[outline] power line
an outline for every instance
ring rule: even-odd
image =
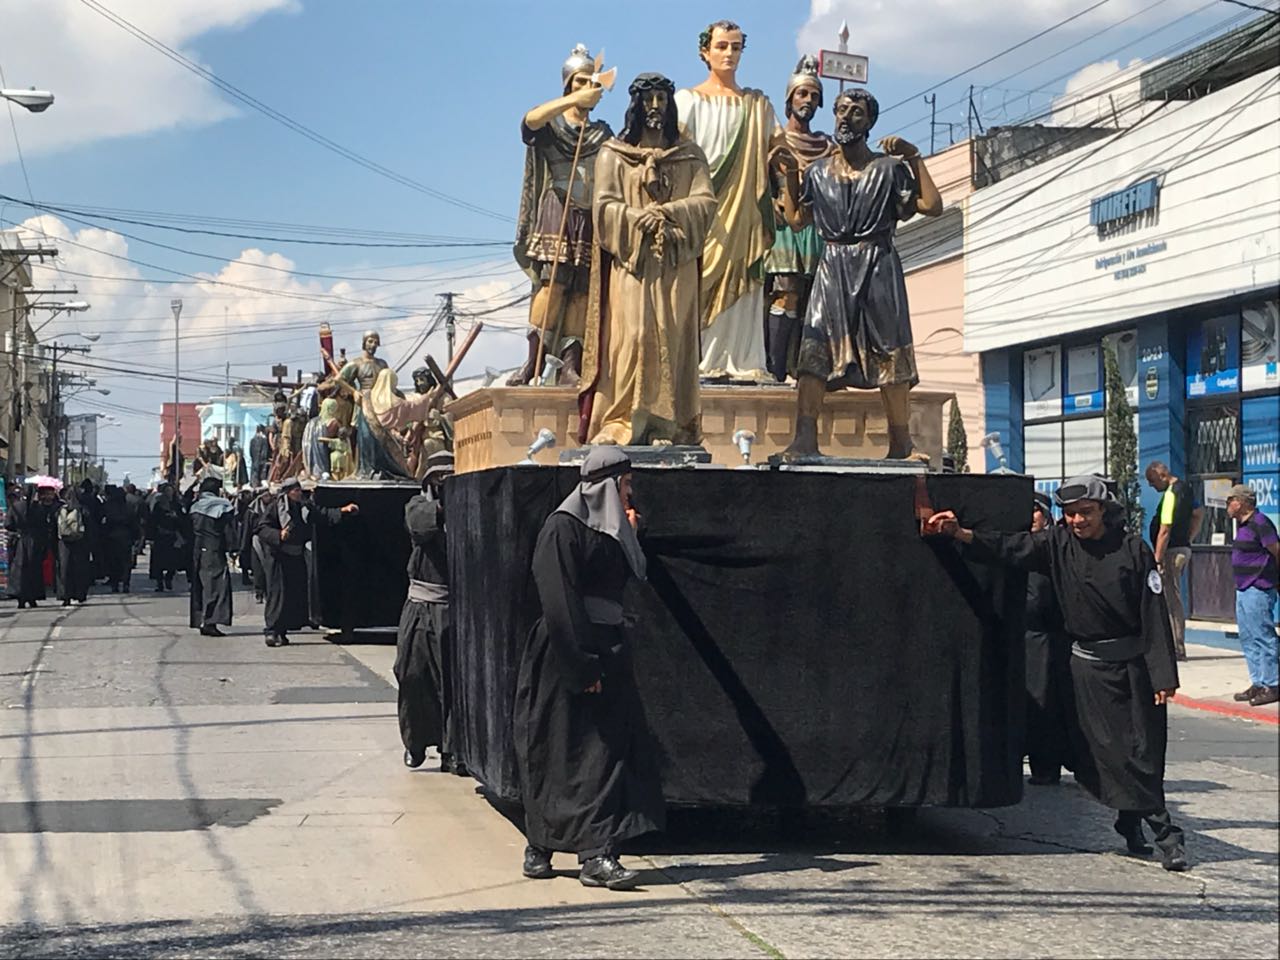
[[[92,215],[99,220],[140,226],[192,235],[204,235],[243,240],[261,241],[288,244],[367,248],[417,249],[466,248],[477,247],[510,247],[510,241],[464,240],[439,240],[407,242],[380,242],[349,240],[333,240],[306,238],[296,238],[185,227],[99,213],[88,214],[76,208],[34,201],[24,201],[0,194],[0,199],[74,219],[78,222],[90,222],[79,218]]]
[[[932,85],[880,111],[881,115],[913,101],[1019,49],[1070,23],[1105,5],[1111,0],[1098,0],[1090,6],[989,57],[970,67],[957,73],[938,83]]]
[[[370,159],[336,142],[264,103],[228,81],[224,80],[159,40],[96,0],[81,0],[82,4],[183,68],[195,74],[247,106],[328,150],[376,174],[433,198],[471,212],[505,222],[513,222],[514,218],[487,209],[430,187]]]

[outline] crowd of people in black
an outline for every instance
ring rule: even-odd
[[[296,480],[275,491],[246,485],[227,497],[221,468],[197,460],[197,474],[178,485],[165,480],[145,493],[131,483],[101,485],[88,479],[67,488],[52,477],[34,476],[10,501],[5,523],[9,554],[8,593],[20,609],[35,608],[52,595],[65,607],[86,602],[91,586],[103,583],[116,595],[133,591],[132,575],[144,550],[148,551],[147,574],[154,592],[173,592],[179,574],[190,593],[190,626],[206,636],[223,636],[219,627],[232,624],[232,577],[234,569],[264,609],[264,631],[268,647],[288,644],[287,631],[318,626],[307,589],[310,531],[316,521],[337,523],[355,507],[326,511],[314,506]]]

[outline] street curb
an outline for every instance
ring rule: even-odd
[[[1196,699],[1180,694],[1175,694],[1172,699],[1173,703],[1189,708],[1234,717],[1241,718],[1272,725],[1280,725],[1280,714],[1251,707],[1246,704],[1239,706],[1234,704],[1211,700]]]

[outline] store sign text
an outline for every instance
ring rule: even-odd
[[[1122,252],[1095,258],[1095,270],[1108,270],[1123,264],[1129,264],[1114,271],[1114,280],[1123,280],[1146,272],[1146,262],[1140,262],[1144,258],[1167,251],[1167,241],[1161,240]]]
[[[1140,183],[1095,199],[1090,204],[1090,224],[1096,228],[1100,240],[1132,229],[1155,224],[1158,215],[1160,190],[1158,179],[1154,176]]]

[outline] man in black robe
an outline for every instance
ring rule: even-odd
[[[231,502],[221,495],[222,480],[216,477],[207,477],[200,483],[198,496],[191,505],[190,514],[192,529],[192,566],[189,626],[199,629],[201,635],[215,637],[226,636],[217,626],[232,624],[232,587],[226,554],[236,549],[234,511]]]
[[[172,484],[164,481],[152,497],[148,513],[151,550],[149,561],[149,573],[157,592],[172,590],[174,575],[179,567],[178,548],[180,519],[178,502]]]
[[[6,529],[9,535],[9,566],[8,595],[18,601],[18,608],[36,607],[38,601],[46,599],[45,565],[56,540],[56,517],[59,507],[56,501],[56,489],[50,484],[35,490],[29,488],[25,498],[11,502],[6,521]]]
[[[80,502],[80,496],[74,487],[65,490],[65,502],[57,509],[57,555],[55,583],[57,596],[63,607],[68,607],[73,603],[84,604],[94,577],[91,550],[92,539],[89,528],[94,514]]]
[[[444,751],[447,713],[443,656],[450,627],[444,493],[444,479],[453,473],[453,454],[443,451],[430,455],[422,483],[422,493],[409,500],[404,509],[405,523],[412,544],[408,566],[409,588],[399,623],[394,671],[398,685],[398,719],[404,750],[404,764],[412,769],[423,765],[428,745],[441,748],[441,770],[452,768],[451,758]]]
[[[1166,808],[1163,783],[1167,737],[1166,704],[1179,687],[1178,673],[1161,578],[1149,546],[1125,531],[1123,513],[1098,476],[1083,476],[1066,481],[1054,495],[1066,518],[1067,527],[1051,526],[1038,532],[1009,534],[965,529],[951,510],[930,517],[925,532],[950,536],[968,545],[966,553],[976,559],[1010,565],[1049,576],[1064,619],[1064,629],[1071,642],[1070,670],[1075,700],[1068,721],[1076,780],[1104,804],[1118,811],[1115,829],[1125,839],[1130,853],[1150,853],[1142,828],[1143,819],[1153,828],[1165,870],[1187,870],[1183,831],[1174,825]]]
[[[131,509],[124,490],[110,483],[104,489],[102,508],[101,543],[105,575],[113,593],[128,592],[133,561],[133,547],[137,538],[136,515]]]
[[[649,737],[624,628],[622,593],[630,578],[645,578],[645,559],[634,530],[637,518],[630,501],[630,461],[618,447],[592,447],[581,468],[582,482],[543,525],[535,549],[532,568],[543,615],[529,635],[519,671],[513,717],[514,740],[523,794],[527,840],[523,871],[526,878],[551,878],[551,854],[556,850],[576,853],[582,866],[579,880],[586,886],[630,889],[639,877],[616,859],[622,841],[665,827],[665,809],[654,750]]]
[[[1071,766],[1066,713],[1072,694],[1070,674],[1070,643],[1062,629],[1062,620],[1051,580],[1043,574],[1031,571],[1027,576],[1025,622],[1025,682],[1027,694],[1026,734],[1025,749],[1030,768],[1028,783],[1039,786],[1054,785],[1060,782],[1062,768]],[[1038,491],[1034,496],[1032,534],[1043,530],[1053,523],[1050,498]]]
[[[271,454],[271,446],[265,426],[259,424],[249,446],[249,456],[252,464],[251,475],[253,485],[258,486],[265,482],[270,468]]]
[[[273,507],[274,499],[268,489],[263,489],[251,499],[246,509],[242,522],[240,559],[242,568],[248,563],[256,603],[265,603],[266,582],[265,565],[261,541],[257,534],[258,525],[267,511]]]
[[[265,510],[258,522],[256,533],[262,547],[261,555],[266,581],[264,616],[264,634],[267,647],[278,647],[289,643],[287,632],[310,624],[309,591],[305,546],[313,539],[315,522],[338,524],[344,515],[359,513],[358,505],[350,503],[340,508],[324,508],[303,502],[303,490],[297,478],[290,478],[283,482],[273,505]]]

